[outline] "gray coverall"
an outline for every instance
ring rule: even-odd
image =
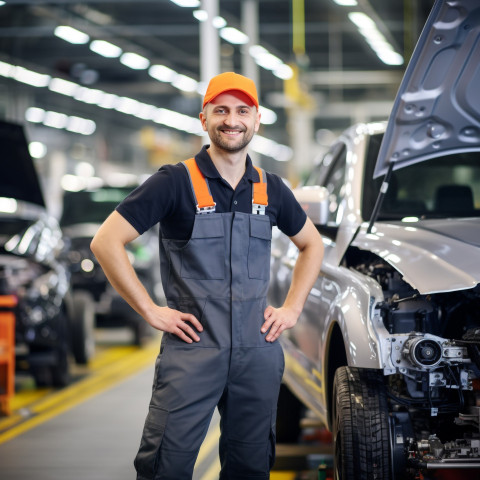
[[[220,460],[220,480],[267,480],[274,461],[276,405],[284,367],[283,353],[279,342],[268,343],[260,330],[263,323],[269,277],[271,227],[269,218],[258,205],[253,205],[251,214],[239,212],[221,213],[204,213],[198,210],[189,242],[161,238],[161,267],[162,279],[169,307],[195,315],[204,328],[199,341],[189,344],[170,333],[164,333],[156,366],[152,397],[139,450],[135,462],[139,480],[190,480],[198,453],[216,405],[221,415]]]

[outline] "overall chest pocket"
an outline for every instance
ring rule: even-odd
[[[189,241],[181,250],[181,276],[185,278],[201,280],[221,280],[225,278],[225,244],[224,225],[221,217],[214,214],[196,217],[193,230],[192,235]]]
[[[270,275],[270,258],[272,231],[270,221],[268,216],[252,216],[250,218],[250,231],[248,251],[248,270],[249,278],[268,280]]]

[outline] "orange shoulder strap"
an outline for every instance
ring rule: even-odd
[[[209,189],[208,183],[198,166],[194,158],[191,158],[183,162],[188,172],[192,188],[197,204],[197,213],[209,213],[215,210],[215,203]],[[256,213],[260,213],[255,210],[255,206],[260,207],[263,214],[265,208],[268,204],[266,176],[264,170],[258,167],[254,166],[259,176],[259,182],[253,182],[253,196],[252,200],[253,210]]]
[[[197,213],[201,213],[203,211],[214,211],[215,203],[209,189],[207,181],[198,166],[194,158],[191,158],[183,162],[186,167],[189,174],[191,184],[197,205]]]
[[[266,177],[264,170],[258,167],[254,166],[259,175],[260,181],[253,184],[253,204],[267,206],[268,204],[267,186]]]

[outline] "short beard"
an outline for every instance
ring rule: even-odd
[[[210,139],[213,144],[218,148],[222,149],[227,152],[234,153],[238,152],[246,148],[252,139],[254,134],[253,130],[249,136],[245,135],[249,132],[244,132],[243,142],[242,140],[239,144],[234,145],[230,144],[223,139],[219,134],[218,136],[216,130],[215,133]]]

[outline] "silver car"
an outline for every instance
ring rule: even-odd
[[[329,427],[335,440],[334,471],[338,480],[413,478],[432,469],[480,469],[480,49],[480,4],[479,0],[441,1],[435,4],[405,74],[389,122],[356,125],[343,132],[305,183],[295,194],[323,235],[326,251],[321,273],[309,296],[297,325],[281,337],[286,357],[285,386]],[[280,305],[288,288],[297,250],[280,234],[273,239],[270,301]]]

